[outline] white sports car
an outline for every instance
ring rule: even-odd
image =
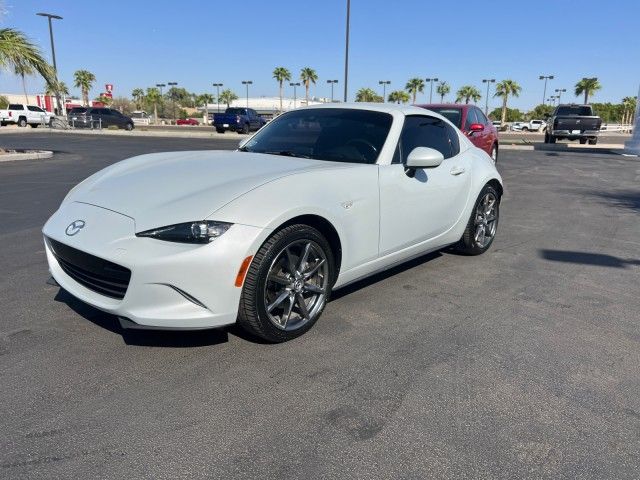
[[[271,342],[287,341],[306,332],[318,320],[333,290],[404,261],[450,245],[467,254],[481,254],[491,246],[497,230],[502,181],[489,155],[475,147],[446,118],[422,108],[387,104],[330,104],[293,110],[278,117],[234,151],[171,152],[134,157],[105,168],[73,188],[43,229],[50,272],[59,285],[80,300],[117,316],[124,328],[197,329],[226,326],[237,321],[250,332]]]

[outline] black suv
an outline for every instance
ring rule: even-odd
[[[75,127],[98,128],[106,128],[110,126],[114,126],[128,130],[132,130],[134,126],[133,120],[129,117],[112,108],[98,107],[75,107],[70,110],[67,115],[69,124]]]

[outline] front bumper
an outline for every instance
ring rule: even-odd
[[[79,283],[62,269],[49,242],[45,239],[45,247],[50,273],[61,287],[80,300],[101,310],[126,319],[140,326],[174,329],[215,328],[236,322],[241,289],[233,285],[243,260],[256,251],[266,234],[265,229],[235,224],[223,236],[206,245],[182,244],[135,236],[135,223],[132,218],[102,208],[80,203],[71,203],[62,206],[47,222],[43,230],[44,236],[131,270],[131,277],[123,299],[105,296]],[[70,223],[82,219],[86,225],[76,235],[68,236],[65,232]]]

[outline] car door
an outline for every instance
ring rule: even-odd
[[[100,108],[100,116],[102,120],[102,128],[106,128],[113,125],[117,125],[117,121],[111,110],[107,108]]]
[[[453,227],[458,221],[468,200],[471,178],[470,163],[466,155],[460,153],[458,130],[447,122],[436,117],[420,115],[411,115],[406,117],[394,159],[392,165],[380,165],[379,170],[380,200],[380,255],[383,256],[432,239],[442,235]],[[419,146],[433,148],[441,152],[445,159],[439,167],[406,171],[405,164],[409,153],[415,148]]]
[[[28,123],[32,124],[41,123],[42,121],[42,117],[44,113],[39,107],[28,105],[26,105],[27,111],[27,117]]]

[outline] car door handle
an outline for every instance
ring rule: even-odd
[[[450,174],[454,175],[455,176],[462,174],[465,172],[465,168],[456,166],[455,166],[450,170]]]

